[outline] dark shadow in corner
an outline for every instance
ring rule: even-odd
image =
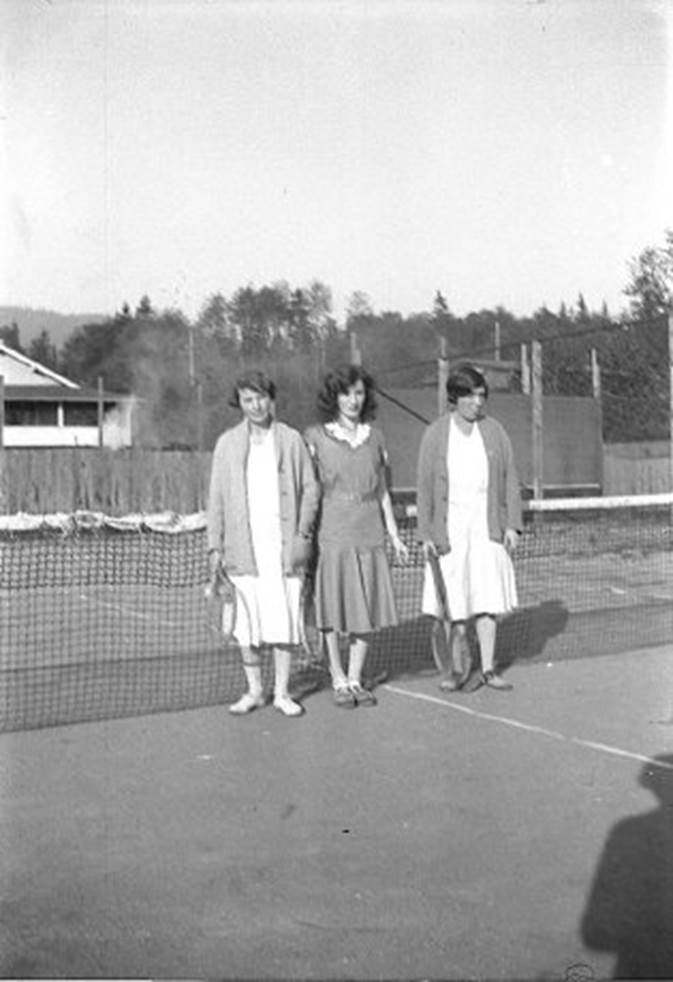
[[[590,950],[615,953],[614,979],[673,979],[673,754],[661,754],[644,766],[640,774],[639,783],[653,792],[658,799],[658,807],[647,813],[626,818],[614,826],[608,837],[599,862],[580,928],[582,940]]]

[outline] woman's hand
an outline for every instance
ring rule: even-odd
[[[397,531],[390,533],[391,542],[397,561],[404,565],[408,561],[409,555],[409,551],[406,545],[400,537]]]
[[[514,529],[508,528],[505,532],[503,544],[507,552],[511,555],[514,553],[517,547],[519,539],[519,532]]]
[[[424,558],[426,561],[432,556],[437,557],[438,553],[437,549],[435,545],[432,541],[428,540],[422,542],[422,551]]]
[[[291,565],[294,570],[301,570],[310,562],[313,552],[313,542],[312,537],[300,534],[296,534],[293,540],[291,556]]]
[[[222,556],[220,550],[216,549],[212,549],[209,553],[209,570],[212,581],[214,580],[223,572],[222,567]]]

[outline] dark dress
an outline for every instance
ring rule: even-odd
[[[317,627],[347,633],[364,634],[397,624],[397,617],[390,571],[385,552],[384,529],[380,498],[385,488],[386,452],[382,433],[371,426],[365,439],[357,447],[335,436],[322,425],[307,430],[306,439],[315,461],[323,493],[318,538],[318,557],[315,588],[315,610]]]

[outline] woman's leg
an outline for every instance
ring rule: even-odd
[[[288,691],[292,653],[290,648],[281,646],[274,646],[274,670],[275,674],[274,685],[274,706],[286,716],[295,717],[303,714],[303,707],[290,697]]]
[[[495,672],[494,663],[496,632],[496,620],[493,615],[483,614],[476,618],[475,625],[480,648],[482,671],[486,684],[494,688],[503,689],[511,689],[512,685],[504,680]]]
[[[352,635],[350,641],[348,675],[348,686],[357,704],[371,706],[376,705],[376,699],[371,691],[362,687],[361,681],[363,668],[369,645],[368,637]]]
[[[261,666],[259,649],[248,646],[240,646],[244,671],[249,689],[240,697],[238,701],[229,706],[229,711],[235,715],[244,715],[265,704],[262,687]]]
[[[337,705],[343,708],[354,708],[355,700],[349,688],[348,681],[343,668],[339,644],[339,638],[336,632],[332,630],[325,630],[323,635],[328,654],[330,674],[334,691],[334,700]]]

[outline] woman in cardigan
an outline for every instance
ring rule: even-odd
[[[516,587],[511,555],[515,550],[522,525],[520,489],[511,443],[503,427],[484,413],[489,388],[482,373],[469,364],[454,370],[447,380],[449,412],[430,425],[423,436],[419,456],[417,490],[418,534],[426,556],[437,557],[442,575],[455,641],[465,643],[466,623],[474,618],[481,658],[481,671],[466,682],[450,673],[439,687],[452,692],[463,684],[469,692],[483,683],[494,689],[510,689],[511,685],[494,670],[496,617],[511,611],[517,604]],[[430,571],[426,569],[422,612],[439,616],[438,604]]]
[[[240,409],[244,420],[221,435],[214,450],[207,514],[208,542],[212,577],[224,572],[236,589],[236,621],[232,632],[241,649],[248,689],[229,709],[234,715],[244,715],[264,704],[259,647],[265,643],[274,646],[275,679],[274,706],[287,717],[300,716],[303,708],[287,694],[292,647],[302,642],[301,596],[305,566],[310,557],[312,529],[318,507],[319,489],[308,452],[298,431],[274,419],[275,384],[262,373],[254,371],[237,380],[232,404]]]

